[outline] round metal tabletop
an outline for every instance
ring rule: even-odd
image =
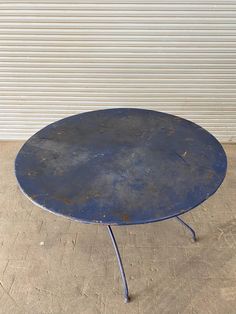
[[[225,176],[227,165],[226,155],[220,143],[208,132],[199,126],[187,120],[168,114],[150,110],[125,108],[94,111],[80,114],[60,120],[47,126],[31,137],[23,146],[16,157],[15,166],[16,177],[23,192],[37,205],[52,212],[86,223],[100,223],[108,225],[124,225],[146,223],[157,221],[177,216],[197,206],[215,192],[222,182]]]

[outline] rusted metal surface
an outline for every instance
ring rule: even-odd
[[[101,223],[109,225],[136,224],[158,221],[179,215],[197,206],[215,192],[222,182],[225,176],[227,165],[226,155],[220,143],[208,132],[190,121],[168,114],[149,110],[120,108],[115,109],[95,111],[69,117],[54,123],[41,130],[29,139],[23,146],[17,156],[15,164],[16,177],[22,190],[33,202],[50,211],[87,223]]]

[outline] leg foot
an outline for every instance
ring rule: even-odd
[[[124,290],[124,299],[125,303],[127,303],[131,300],[130,299],[128,291],[128,287],[126,278],[125,274],[124,269],[121,258],[116,241],[112,230],[110,225],[107,226],[109,234],[111,238],[112,243],[115,251],[119,267],[122,279]]]
[[[195,242],[197,241],[197,239],[195,231],[192,229],[194,228],[192,228],[185,222],[180,218],[177,216],[176,219],[181,223],[192,233],[192,237]]]

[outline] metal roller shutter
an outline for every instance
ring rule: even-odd
[[[153,109],[179,115],[200,124],[211,132],[221,141],[236,141],[236,1],[188,0],[147,1],[131,0],[76,0],[63,1],[57,0],[6,1],[0,1],[0,139],[25,139],[47,124],[68,115],[95,109],[118,107],[133,107]]]

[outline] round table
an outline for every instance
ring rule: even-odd
[[[112,240],[118,260],[124,287],[125,302],[129,300],[127,281],[117,245],[111,226],[149,223],[175,217],[191,231],[194,241],[196,237],[194,230],[178,216],[194,208],[211,196],[221,184],[226,174],[227,162],[225,153],[220,143],[208,132],[199,126],[187,120],[165,113],[150,110],[127,108],[119,108],[88,112],[68,117],[51,124],[34,134],[23,146],[16,157],[15,166],[15,172],[21,190],[35,204],[51,212],[85,223],[97,223],[106,225]]]

